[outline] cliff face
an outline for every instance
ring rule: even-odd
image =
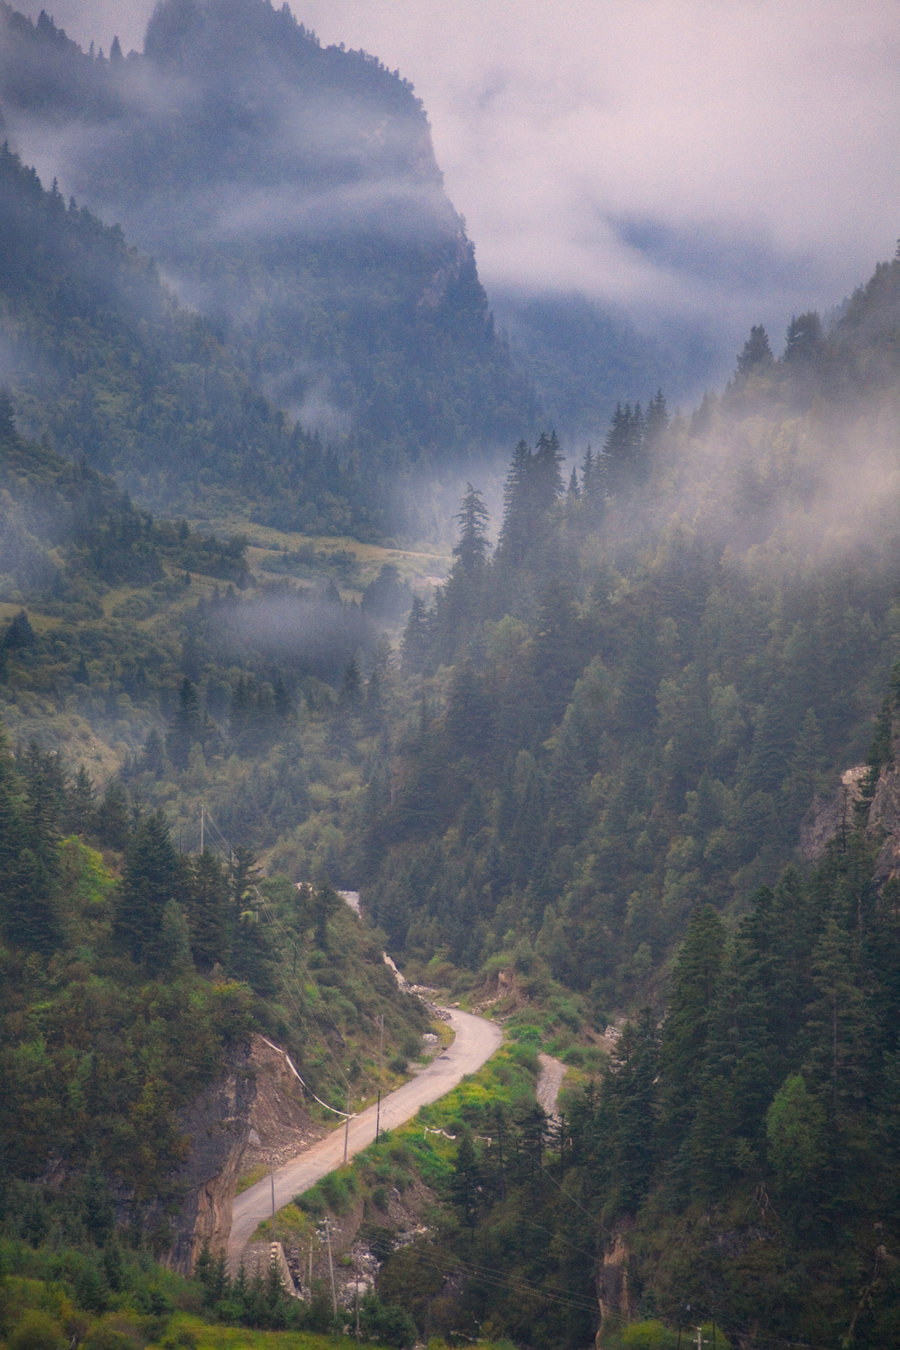
[[[883,840],[875,869],[875,878],[880,884],[900,874],[900,735],[894,735],[891,758],[881,769],[868,817],[867,832],[870,837]]]
[[[847,768],[841,775],[840,781],[828,795],[816,795],[801,824],[798,851],[805,862],[814,862],[823,856],[829,841],[843,830],[852,828],[854,806],[859,797],[860,788],[866,773],[866,765]]]
[[[311,1121],[302,1101],[302,1089],[288,1068],[283,1056],[254,1034],[245,1048],[234,1054],[219,1080],[202,1093],[182,1115],[181,1124],[190,1142],[189,1154],[174,1179],[186,1198],[172,1226],[175,1232],[166,1262],[181,1273],[189,1274],[205,1243],[215,1252],[224,1252],[231,1228],[233,1200],[239,1177],[255,1166],[279,1165],[324,1132]]]

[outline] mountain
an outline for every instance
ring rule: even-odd
[[[414,605],[403,643],[406,668],[423,676],[422,713],[372,775],[367,858],[374,874],[368,900],[395,947],[426,960],[436,947],[462,967],[514,959],[590,996],[598,1019],[654,987],[698,899],[739,914],[758,884],[771,883],[796,849],[800,822],[818,787],[864,753],[894,653],[900,508],[895,438],[900,419],[896,349],[900,261],[882,265],[830,328],[811,312],[792,322],[783,356],[775,358],[763,330],[754,328],[729,388],[688,417],[671,419],[657,399],[646,412],[621,408],[601,451],[563,475],[560,446],[551,438],[517,448],[510,465],[496,552],[487,547],[487,511],[477,493],[464,500],[456,562],[432,609]]]
[[[703,1338],[750,1349],[775,1343],[870,1349],[897,1341],[898,1001],[900,998],[897,868],[898,642],[900,642],[900,254],[825,321],[813,310],[792,319],[782,348],[755,326],[726,385],[690,412],[673,414],[663,395],[625,386],[599,443],[570,462],[555,433],[507,440],[502,515],[494,524],[474,454],[475,405],[450,412],[477,367],[494,391],[508,358],[493,332],[466,239],[445,200],[412,91],[368,57],[325,49],[287,14],[249,3],[162,5],[141,56],[83,54],[45,18],[35,26],[3,9],[3,108],[8,132],[42,169],[57,155],[89,204],[119,202],[130,235],[145,232],[159,262],[87,207],[68,202],[8,147],[0,154],[0,707],[13,750],[0,749],[0,1292],[28,1293],[15,1279],[55,1270],[78,1309],[167,1308],[161,1276],[121,1288],[124,1246],[133,1272],[150,1249],[171,1251],[172,1221],[197,1215],[179,1200],[223,1086],[253,1073],[247,1038],[258,1027],[284,1042],[318,1088],[365,1095],[413,1054],[419,1017],[384,983],[382,932],[351,924],[331,884],[359,893],[408,972],[501,1016],[521,1067],[496,1068],[510,1095],[475,1085],[433,1124],[438,1152],[411,1183],[417,1154],[400,1139],[368,1162],[372,1191],[363,1198],[343,1177],[330,1192],[335,1206],[354,1204],[384,1260],[377,1276],[379,1299],[413,1311],[394,1336],[507,1336],[523,1346],[677,1344],[696,1312]],[[458,541],[447,559],[346,538],[313,543],[293,527],[343,525],[383,538],[396,485],[420,486],[414,464],[460,468],[470,480],[443,522]],[[586,346],[634,339],[590,308],[525,307],[519,332],[546,387],[574,419],[591,386],[599,409],[612,392],[586,365],[557,365],[555,328]],[[578,1071],[551,1129],[530,1095],[539,1046]],[[223,1317],[265,1322],[263,1294],[226,1296],[225,1276],[204,1260],[204,1297]],[[169,515],[244,511],[254,529],[222,541],[145,508],[156,498]],[[392,1209],[392,1188],[417,1190],[425,1229],[394,1242],[388,1223],[408,1224],[413,1200]],[[431,432],[420,418],[439,350]],[[324,352],[319,370],[296,370],[297,352]],[[379,1018],[394,1037],[387,1070],[380,1051]],[[321,433],[303,426],[320,393]],[[62,1303],[44,1344],[63,1335]]]
[[[56,186],[46,192],[35,174],[4,146],[0,151],[0,219],[4,230],[0,263],[0,373],[15,395],[16,415],[23,432],[46,439],[62,455],[102,471],[114,471],[133,494],[174,514],[187,511],[209,516],[239,494],[263,519],[301,515],[307,525],[342,528],[354,511],[360,530],[378,520],[378,494],[369,494],[370,514],[358,495],[355,509],[346,498],[353,493],[333,455],[287,420],[258,390],[207,321],[178,305],[151,260],[127,245],[119,228],[105,226],[84,208],[64,201]]]
[[[439,1216],[383,1264],[378,1297],[416,1310],[418,1334],[483,1325],[524,1345],[559,1345],[562,1306],[569,1343],[635,1338],[675,1345],[688,1302],[731,1343],[835,1342],[848,1331],[864,1350],[891,1342],[894,1332],[896,1219],[881,1201],[896,1191],[897,909],[889,840],[896,756],[900,259],[881,264],[831,323],[811,311],[793,320],[780,356],[761,327],[752,329],[728,386],[687,416],[671,416],[663,398],[618,408],[603,445],[570,469],[553,435],[512,450],[496,548],[479,488],[464,491],[451,572],[430,603],[401,584],[433,563],[371,546],[325,551],[270,533],[217,545],[139,511],[93,469],[19,435],[15,402],[0,407],[4,570],[2,710],[19,750],[0,757],[5,1066],[16,1093],[5,1129],[13,1172],[3,1222],[14,1243],[74,1231],[79,1259],[99,1268],[101,1248],[80,1233],[94,1186],[123,1187],[177,1206],[179,1123],[251,1024],[274,1028],[329,1086],[340,1080],[313,1028],[323,1006],[361,1074],[374,1073],[371,978],[381,935],[344,967],[342,912],[327,891],[271,880],[260,890],[270,910],[236,905],[221,863],[177,860],[170,830],[189,846],[214,824],[245,863],[255,850],[271,870],[352,887],[412,972],[492,1007],[525,1054],[542,1045],[582,1073],[553,1132],[522,1094],[501,1110],[479,1089],[440,1139]],[[51,1190],[44,1168],[48,1122],[70,1157],[93,1148],[97,1166]],[[810,862],[808,822],[834,794],[835,840]],[[181,999],[198,1004],[202,1033],[180,1070]],[[410,1161],[395,1140],[374,1170],[373,1198]],[[105,1018],[116,1019],[147,1073],[128,1079]],[[9,155],[8,172],[28,178],[38,210],[75,218]],[[71,1067],[93,1011],[95,1079]],[[142,877],[161,865],[165,884],[146,914]],[[862,787],[859,809],[839,789],[849,768]],[[377,1209],[371,1241],[390,1247],[385,1210]],[[300,1033],[288,995],[300,977]],[[134,1101],[153,1143],[141,1150]],[[162,952],[162,977],[144,969]]]
[[[900,915],[897,898],[898,564],[900,557],[900,256],[880,265],[830,324],[811,311],[794,318],[779,357],[760,326],[752,329],[727,388],[686,418],[622,407],[602,447],[571,476],[552,437],[516,448],[510,463],[497,549],[488,547],[488,512],[474,487],[462,501],[455,565],[431,608],[413,605],[401,650],[419,704],[370,776],[364,856],[371,879],[362,896],[396,950],[465,990],[479,970],[478,994],[524,1047],[542,1044],[582,1072],[603,1045],[610,1059],[596,1079],[574,1087],[540,1143],[527,1111],[470,1111],[444,1202],[452,1214],[404,1257],[406,1270],[460,1269],[453,1327],[489,1326],[521,1345],[677,1346],[689,1323],[707,1343],[883,1346],[897,1336],[898,1058]],[[423,1334],[440,1332],[439,1313],[421,1309]],[[383,1288],[403,1279],[388,1259]]]
[[[438,468],[486,455],[528,429],[534,413],[529,389],[496,333],[463,224],[443,191],[424,110],[408,84],[367,54],[324,47],[288,14],[260,0],[164,0],[149,23],[143,56],[106,60],[83,53],[46,19],[33,25],[3,6],[0,103],[13,147],[104,219],[121,223],[130,241],[151,252],[184,301],[210,315],[249,379],[302,426],[388,474],[415,463]]]
[[[684,321],[641,328],[627,315],[578,294],[526,293],[494,288],[490,297],[497,324],[507,337],[513,355],[532,383],[547,426],[553,426],[564,443],[601,445],[618,402],[646,403],[663,387],[670,402],[693,403],[721,372],[722,354],[708,335]]]

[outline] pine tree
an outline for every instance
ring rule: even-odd
[[[202,720],[198,695],[195,684],[185,676],[179,688],[178,703],[171,729],[167,738],[167,751],[172,764],[182,769],[187,766],[192,745],[202,737]]]
[[[687,1136],[701,1084],[707,1047],[724,968],[725,932],[721,919],[711,905],[696,905],[692,913],[685,938],[674,969],[666,1017],[663,1025],[660,1056],[663,1079],[661,1130],[673,1153]]]
[[[532,517],[529,487],[533,458],[527,444],[524,440],[517,443],[504,487],[504,514],[497,550],[498,559],[507,567],[516,568],[525,557],[531,539]]]
[[[404,671],[419,673],[424,670],[430,648],[432,627],[431,620],[424,602],[420,596],[416,595],[413,600],[401,643],[401,658]]]
[[[612,1182],[620,1197],[620,1205],[632,1213],[648,1191],[653,1173],[658,1145],[657,1126],[659,1109],[658,1094],[660,1036],[656,1018],[651,1009],[643,1008],[635,1022],[627,1023],[615,1047],[607,1081],[614,1126],[612,1143],[614,1152],[610,1169]]]
[[[644,452],[645,448],[645,426],[643,412],[639,403],[633,407],[627,402],[624,406],[617,405],[604,446],[605,477],[611,494],[618,497],[628,493],[641,483],[645,476]]]
[[[190,929],[192,955],[198,966],[207,968],[227,961],[231,945],[229,892],[228,881],[224,869],[209,849],[189,860],[183,898]]]
[[[168,826],[161,811],[156,811],[140,822],[126,849],[125,870],[118,890],[114,922],[114,936],[122,948],[138,963],[146,963],[156,957],[164,910],[169,899],[180,899],[182,878],[178,858],[172,845]]]
[[[482,494],[468,482],[455,520],[460,527],[459,540],[452,550],[463,572],[469,576],[481,570],[486,562],[489,546],[487,531],[490,513],[484,503]]]
[[[121,783],[112,782],[107,787],[94,815],[93,832],[99,841],[108,848],[122,850],[126,848],[131,832],[131,825],[127,795]]]
[[[741,352],[737,357],[736,372],[738,376],[745,379],[751,375],[763,374],[774,366],[774,359],[765,328],[761,325],[751,326],[750,334]]]

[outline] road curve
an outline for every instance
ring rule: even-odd
[[[453,1009],[448,1009],[449,1022],[455,1033],[453,1042],[412,1079],[381,1101],[380,1126],[382,1130],[392,1129],[410,1119],[423,1106],[444,1096],[465,1076],[476,1071],[498,1048],[503,1037],[500,1028],[482,1018]],[[272,1214],[272,1182],[277,1210],[344,1162],[345,1128],[343,1124],[290,1162],[235,1197],[231,1229],[227,1250],[227,1263],[232,1273],[236,1273],[244,1247],[260,1222]],[[373,1105],[349,1121],[348,1156],[354,1155],[369,1145],[375,1138],[377,1106]]]

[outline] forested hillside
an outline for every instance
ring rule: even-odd
[[[210,748],[213,727],[178,665],[185,653],[183,599],[195,586],[214,598],[217,586],[249,587],[246,542],[202,537],[139,512],[110,480],[17,435],[12,400],[0,399],[0,698],[15,744],[0,733],[0,1140],[0,1333],[13,1345],[72,1341],[92,1345],[159,1343],[176,1308],[195,1309],[199,1296],[161,1271],[153,1257],[183,1261],[200,1244],[194,1227],[210,1220],[199,1198],[241,1164],[259,1067],[248,1052],[254,1030],[278,1038],[318,1095],[347,1104],[397,1081],[409,1057],[418,1055],[427,1020],[420,1002],[401,993],[383,960],[379,936],[362,927],[316,866],[307,885],[265,876],[254,851],[254,823],[282,831],[301,817],[308,781],[265,764],[277,727],[283,760],[297,749],[295,693],[239,675],[230,780],[243,808],[240,820],[207,816],[198,838],[196,803],[207,783],[193,738]],[[231,1318],[259,1325],[330,1326],[329,1311],[290,1308],[281,1289],[250,1279],[232,1303]],[[168,816],[136,788],[166,775],[181,779],[182,798]],[[308,671],[333,668],[339,625],[335,622],[305,667],[308,692],[329,690]],[[160,717],[167,689],[174,695],[167,738],[152,730],[140,766],[125,745]],[[273,809],[275,787],[291,795],[289,808]]]
[[[103,58],[82,52],[45,18],[34,26],[3,5],[0,101],[11,143],[28,162],[51,165],[65,190],[108,221],[123,224],[129,241],[151,251],[185,301],[205,314],[247,382],[261,392],[236,422],[219,408],[218,381],[204,378],[212,338],[207,325],[196,324],[189,360],[202,369],[182,372],[185,419],[179,442],[206,445],[230,422],[224,441],[241,447],[241,470],[224,454],[205,481],[242,489],[249,457],[263,464],[296,459],[298,482],[265,485],[270,501],[286,487],[298,521],[302,504],[313,500],[327,513],[328,492],[354,496],[353,526],[367,525],[367,503],[377,504],[375,523],[383,525],[389,479],[395,513],[402,520],[401,491],[411,464],[448,474],[463,460],[482,459],[529,428],[534,414],[526,381],[515,369],[494,328],[464,226],[444,194],[424,110],[408,84],[367,54],[323,47],[291,15],[259,0],[196,4],[165,0],[151,18],[143,56]],[[157,459],[134,409],[119,409],[126,435],[107,442],[104,467],[130,471],[146,502],[171,508],[159,482],[141,481]],[[353,482],[313,481],[306,471],[307,440],[289,435],[274,407],[339,449]],[[167,467],[178,466],[170,437],[165,438]]]
[[[895,812],[869,809],[895,753],[897,628],[900,259],[881,265],[827,329],[813,312],[793,320],[778,358],[762,328],[753,328],[728,388],[687,419],[669,419],[663,397],[618,409],[602,451],[567,474],[554,436],[518,446],[511,460],[497,547],[490,549],[488,511],[474,486],[461,500],[454,567],[431,608],[413,602],[401,654],[418,706],[371,780],[364,824],[369,905],[394,947],[442,974],[479,969],[494,1003],[508,1012],[513,1036],[554,1045],[576,1066],[591,1062],[572,1029],[621,1019],[610,1063],[598,1082],[574,1091],[538,1168],[526,1118],[471,1110],[464,1123],[495,1142],[459,1152],[457,1181],[444,1192],[459,1225],[422,1240],[417,1269],[464,1267],[455,1314],[530,1345],[585,1344],[597,1327],[588,1291],[598,1299],[603,1344],[673,1346],[701,1321],[726,1344],[884,1345],[896,1338],[897,1071],[898,923],[893,842],[875,866],[885,828],[896,830]],[[834,839],[813,870],[799,853],[801,828],[817,797],[833,801]],[[838,797],[842,769],[862,764],[860,802]]]
[[[59,454],[116,475],[134,495],[173,514],[194,513],[206,519],[237,511],[277,525],[338,533],[352,525],[360,533],[376,533],[389,527],[394,509],[387,483],[356,465],[347,465],[316,436],[309,436],[261,393],[212,325],[197,313],[180,307],[161,283],[154,262],[127,245],[119,227],[107,227],[72,199],[67,206],[55,184],[46,192],[35,173],[5,146],[0,149],[0,220],[4,237],[0,265],[0,361],[4,379],[15,394],[20,429],[48,441]]]
[[[497,549],[489,555],[487,510],[474,487],[463,500],[456,562],[431,611],[414,605],[403,641],[404,668],[421,679],[420,711],[370,786],[367,845],[376,876],[369,894],[374,912],[397,946],[424,957],[438,949],[459,965],[474,965],[499,952],[590,993],[600,1014],[620,1005],[658,971],[699,899],[727,911],[774,877],[796,848],[801,818],[839,769],[862,759],[896,645],[897,481],[892,448],[897,432],[896,370],[884,333],[896,333],[899,262],[880,268],[827,337],[816,315],[797,318],[777,361],[762,330],[755,329],[722,398],[708,398],[691,418],[670,423],[661,395],[646,407],[620,407],[601,455],[589,454],[566,481],[554,437],[518,447],[511,462]]]
[[[459,506],[453,567],[431,604],[405,580],[412,557],[319,548],[285,539],[219,541],[152,521],[97,472],[19,436],[14,401],[3,402],[5,616],[3,708],[19,745],[7,768],[4,917],[16,1117],[34,1113],[35,1129],[17,1135],[15,1173],[39,1176],[46,1125],[126,1187],[160,1187],[178,1136],[172,1118],[195,1079],[167,1078],[165,1045],[154,1050],[153,1149],[138,1156],[115,1132],[91,1144],[97,1110],[60,1114],[83,999],[103,993],[126,1031],[149,987],[140,965],[165,950],[166,986],[195,1000],[234,998],[238,1038],[253,1018],[290,1040],[285,976],[216,859],[179,859],[162,806],[182,842],[199,843],[199,803],[247,865],[254,851],[298,877],[358,887],[393,951],[460,991],[504,976],[514,1035],[564,1051],[574,1066],[596,1066],[590,1038],[631,1012],[607,1074],[572,1097],[550,1156],[575,1210],[528,1160],[528,1122],[471,1115],[473,1132],[509,1130],[518,1161],[506,1172],[483,1144],[457,1162],[466,1178],[443,1197],[462,1221],[440,1236],[442,1262],[465,1261],[453,1314],[528,1344],[554,1344],[555,1329],[476,1278],[488,1266],[570,1302],[572,1344],[589,1334],[598,1292],[609,1338],[623,1320],[659,1315],[676,1336],[689,1302],[743,1344],[824,1343],[849,1327],[855,1344],[876,1346],[892,1334],[891,1218],[877,1204],[895,1183],[896,906],[850,808],[819,872],[786,872],[815,793],[831,793],[842,769],[870,758],[863,812],[892,753],[893,693],[879,716],[897,647],[897,334],[900,261],[881,265],[827,331],[814,313],[797,317],[777,358],[761,328],[752,330],[729,387],[686,418],[670,418],[663,395],[618,409],[603,448],[567,470],[555,435],[514,449],[496,548],[481,493],[469,485]],[[339,976],[335,901],[296,901],[276,883],[267,903],[308,970]],[[359,973],[349,969],[324,997],[346,1043],[360,995]],[[214,1015],[197,1086],[227,1051],[230,1021]],[[384,1293],[397,1300],[416,1266],[386,1263]],[[136,904],[148,866],[159,881],[154,919]],[[622,1251],[630,1264],[628,1296],[606,1290]],[[179,997],[152,1035],[180,1036]],[[556,1242],[531,1245],[522,1210]]]
[[[47,1344],[155,1344],[177,1302],[244,1325],[342,1326],[325,1296],[292,1311],[276,1286],[228,1280],[214,1252],[178,1295],[150,1259],[184,1248],[199,1103],[225,1081],[248,1084],[253,1031],[276,1037],[317,1092],[357,1104],[397,1081],[420,1046],[425,1014],[388,977],[382,947],[424,980],[503,1019],[512,1049],[432,1119],[436,1151],[391,1139],[333,1187],[374,1252],[368,1327],[391,1340],[507,1338],[524,1348],[676,1346],[702,1322],[717,1345],[881,1348],[897,1341],[900,918],[897,869],[900,612],[900,252],[824,322],[814,310],[793,317],[782,343],[753,326],[726,388],[675,414],[653,357],[615,328],[623,362],[593,382],[579,358],[597,339],[598,312],[581,309],[578,353],[543,337],[573,316],[537,302],[523,313],[531,368],[571,427],[597,416],[614,370],[648,387],[624,387],[603,443],[587,448],[541,427],[531,387],[496,334],[463,224],[444,194],[424,111],[409,85],[366,54],[333,48],[264,0],[162,0],[140,54],[82,52],[45,15],[36,23],[0,9],[0,498],[0,1149],[0,1278],[17,1311],[0,1310],[0,1336],[23,1347],[40,1312]],[[566,1059],[570,1081],[552,1128],[532,1100],[539,1048]],[[507,469],[501,509],[490,514],[499,453]],[[47,189],[35,172],[59,158],[66,171]],[[332,888],[362,893],[362,923]]]

